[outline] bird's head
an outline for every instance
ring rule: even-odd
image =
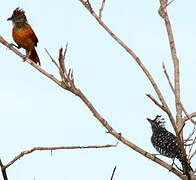
[[[12,16],[6,20],[10,20],[14,23],[20,23],[28,21],[27,20],[25,15],[25,11],[21,9],[19,8],[20,7],[16,8],[13,12]]]
[[[152,130],[153,131],[161,128],[165,128],[164,124],[165,122],[163,117],[162,119],[160,115],[158,115],[154,118],[156,119],[150,120],[152,119],[147,118],[148,122],[150,122]]]

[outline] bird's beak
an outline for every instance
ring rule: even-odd
[[[147,119],[150,123],[152,120],[148,118]]]
[[[7,19],[8,21],[12,20],[12,17],[11,17]]]

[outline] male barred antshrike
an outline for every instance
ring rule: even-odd
[[[152,144],[154,147],[160,154],[173,159],[177,158],[181,163],[184,168],[185,164],[183,160],[182,153],[180,150],[178,143],[177,138],[175,135],[168,131],[166,129],[164,126],[164,119],[161,118],[158,114],[154,120],[152,120],[148,118],[146,119],[150,122],[152,130],[152,135],[151,140]],[[187,166],[189,171],[193,171],[190,165],[188,164]]]

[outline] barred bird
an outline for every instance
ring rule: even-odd
[[[166,129],[164,125],[165,122],[163,117],[162,119],[161,116],[157,115],[154,120],[152,120],[148,118],[147,119],[150,123],[151,124],[152,132],[151,141],[153,146],[160,154],[169,158],[171,158],[174,160],[176,157],[181,163],[183,168],[184,166],[185,168],[185,164],[183,160],[182,153],[180,150],[178,143],[177,138],[175,135],[168,131]],[[189,164],[187,166],[189,171],[193,171],[193,170]]]

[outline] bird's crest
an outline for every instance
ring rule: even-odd
[[[21,10],[18,6],[18,8],[16,8],[13,12],[12,16],[17,17],[15,16],[20,16],[25,14],[25,12],[22,8]]]
[[[157,115],[155,119],[153,121],[157,123],[160,127],[165,128],[165,122],[163,117],[162,119],[160,115]]]

